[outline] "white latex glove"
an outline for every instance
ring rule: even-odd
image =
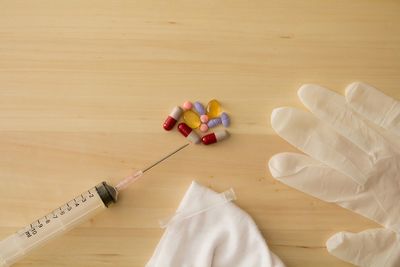
[[[332,202],[377,222],[386,228],[368,230],[358,233],[341,232],[332,236],[326,243],[329,252],[345,261],[361,266],[388,267],[400,266],[400,209],[400,151],[399,147],[400,123],[400,103],[370,86],[360,83],[352,83],[347,88],[345,97],[316,85],[303,85],[297,93],[301,101],[312,113],[288,107],[274,109],[271,118],[272,127],[284,139],[308,155],[293,153],[282,153],[273,156],[269,162],[269,167],[273,177],[288,185],[325,201]]]
[[[251,217],[232,202],[221,201],[221,195],[197,183],[193,182],[184,197],[176,213],[177,215],[169,224],[152,257],[145,267],[269,267],[285,267],[277,256],[270,251],[257,227]]]

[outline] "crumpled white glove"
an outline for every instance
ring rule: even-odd
[[[274,109],[271,118],[272,127],[284,139],[308,155],[293,153],[283,153],[275,155],[269,160],[269,167],[273,177],[288,185],[325,201],[332,202],[377,222],[386,228],[368,230],[358,233],[341,232],[332,236],[326,243],[328,251],[341,259],[359,266],[389,267],[400,266],[400,145],[399,139],[400,131],[400,103],[372,87],[362,83],[352,83],[347,87],[345,97],[316,85],[303,85],[298,92],[299,99],[312,113],[288,107]]]
[[[250,216],[230,201],[221,201],[221,195],[197,183],[193,182],[184,197],[174,217],[170,222],[152,257],[145,267],[269,267],[285,267],[277,256],[270,251],[256,225]]]

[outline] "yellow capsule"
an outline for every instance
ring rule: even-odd
[[[213,118],[218,117],[221,111],[221,107],[219,102],[217,100],[213,99],[208,104],[206,110],[207,110],[207,114],[209,118]]]
[[[183,114],[183,118],[185,122],[189,127],[193,129],[197,128],[201,125],[201,121],[199,117],[194,111],[190,110],[185,110]]]

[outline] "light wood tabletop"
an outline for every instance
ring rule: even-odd
[[[104,180],[112,184],[133,171],[144,167],[187,141],[175,130],[168,133],[162,129],[162,123],[174,105],[180,105],[186,100],[206,102],[214,98],[220,101],[223,109],[231,115],[230,139],[212,146],[191,145],[152,170],[122,194],[119,202],[94,218],[28,256],[14,266],[143,266],[151,256],[163,232],[158,225],[158,220],[172,214],[193,179],[217,191],[233,187],[237,195],[236,203],[253,217],[270,247],[289,266],[349,266],[326,252],[325,241],[335,232],[344,230],[358,232],[378,225],[338,206],[324,202],[288,187],[273,179],[267,169],[268,159],[275,153],[296,150],[273,132],[269,120],[271,109],[280,106],[294,106],[303,108],[295,93],[302,83],[317,83],[342,94],[346,85],[354,81],[365,81],[400,100],[400,3],[396,1],[333,0],[325,1],[249,1],[245,0],[221,1],[136,1],[40,0],[36,1],[0,0],[0,181],[0,240],[78,194]]]

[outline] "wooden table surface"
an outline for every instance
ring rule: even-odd
[[[114,183],[135,169],[141,168],[186,142],[177,132],[165,132],[160,126],[172,107],[186,100],[199,100],[205,103],[216,97],[232,117],[231,139],[214,146],[191,146],[151,171],[122,195],[119,203],[96,217],[27,257],[14,266],[143,266],[151,256],[163,232],[158,226],[158,220],[173,213],[191,181],[195,179],[217,191],[233,187],[238,195],[237,204],[253,217],[271,248],[289,266],[351,266],[327,254],[325,242],[329,236],[340,230],[359,231],[378,225],[335,205],[326,203],[290,188],[272,179],[266,167],[268,159],[275,153],[296,150],[273,133],[269,121],[271,110],[281,105],[302,107],[295,93],[302,83],[317,83],[342,93],[347,84],[356,80],[367,82],[400,99],[400,3],[396,1],[261,1],[234,0],[210,1],[168,1],[158,0],[136,1],[42,0],[36,1],[0,0],[0,181],[0,239],[6,236],[102,180]]]

